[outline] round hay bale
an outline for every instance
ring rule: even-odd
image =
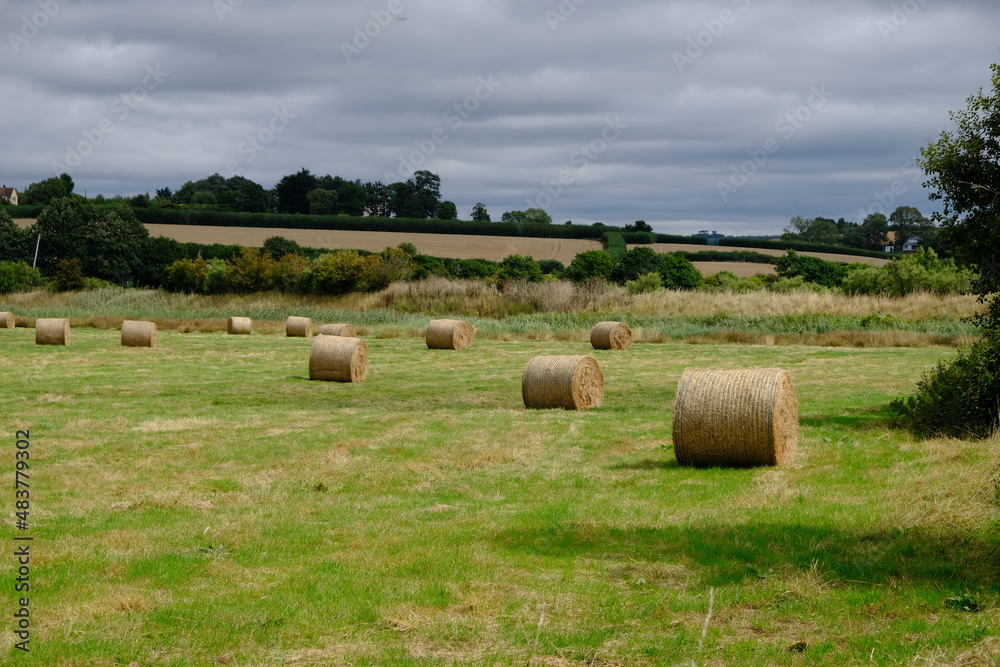
[[[368,351],[365,342],[358,338],[321,335],[316,338],[311,348],[309,364],[309,376],[311,380],[342,382],[358,382],[365,379],[368,369]]]
[[[125,320],[122,325],[121,334],[121,342],[122,346],[133,347],[143,347],[152,348],[156,347],[157,327],[154,322]]]
[[[70,344],[70,326],[67,318],[38,318],[35,325],[37,345],[57,345],[66,346]]]
[[[475,329],[471,324],[464,321],[443,319],[430,321],[426,331],[426,343],[429,349],[441,349],[462,350],[471,346],[475,338]]]
[[[538,356],[530,361],[522,377],[522,397],[526,407],[532,409],[547,409],[560,408],[575,410],[599,407],[603,402],[604,384],[603,375],[597,362],[592,356]]]
[[[230,317],[227,322],[227,334],[232,335],[251,335],[252,321],[250,318],[242,317]]]
[[[310,318],[290,316],[287,320],[286,325],[286,337],[312,337],[312,321]]]
[[[320,335],[324,335],[346,337],[352,338],[357,337],[357,331],[353,325],[344,323],[339,323],[335,324],[330,324],[322,325],[318,332]]]
[[[0,312],[0,328],[14,329],[16,325],[15,318],[12,312]]]
[[[619,322],[600,322],[592,329],[591,336],[591,344],[595,349],[606,350],[625,350],[632,346],[633,340],[632,330],[625,323]]]
[[[673,432],[674,451],[679,465],[702,467],[744,467],[787,464],[794,459],[797,444],[798,424],[797,401],[791,377],[788,372],[780,369],[751,369],[730,371],[685,371],[680,380],[674,405]]]

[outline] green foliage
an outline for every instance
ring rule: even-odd
[[[851,294],[881,294],[897,297],[916,292],[931,292],[942,295],[968,293],[971,289],[974,276],[970,271],[958,268],[952,260],[940,260],[932,249],[921,247],[917,252],[879,267],[864,266],[851,270],[843,280],[842,285],[845,291]]]
[[[994,435],[1000,427],[1000,333],[988,330],[981,340],[969,348],[960,351],[958,357],[948,362],[941,362],[918,383],[914,395],[890,403],[890,410],[899,424],[922,436],[950,436],[960,438],[988,438]]]
[[[317,188],[317,178],[307,169],[303,168],[298,172],[283,177],[275,187],[275,194],[277,198],[277,209],[278,213],[299,214],[309,214],[309,205],[308,194]]]
[[[624,231],[629,232],[645,232],[650,233],[653,231],[651,226],[647,222],[643,220],[637,220],[631,225],[627,225],[624,227]],[[655,239],[655,234],[653,236]]]
[[[362,259],[357,251],[351,250],[338,250],[320,256],[314,263],[311,276],[312,280],[312,291],[319,294],[335,295],[348,293],[354,291],[361,276],[363,266]]]
[[[702,283],[703,279],[701,274],[687,258],[675,253],[664,253],[659,256],[659,271],[663,286],[668,289],[683,290],[697,289]]]
[[[805,218],[801,216],[794,216],[785,230],[781,240],[796,240],[811,243],[827,245],[834,245],[839,243],[841,234],[835,221],[823,217]]]
[[[815,283],[807,282],[803,275],[793,277],[782,277],[775,281],[771,282],[768,286],[772,291],[779,293],[789,293],[799,291],[807,291],[817,293],[822,293],[829,289]]]
[[[451,259],[445,260],[445,264],[448,274],[455,278],[462,279],[485,279],[494,277],[499,273],[500,267],[499,262],[476,258],[463,260],[459,259]]]
[[[338,193],[333,190],[318,189],[310,191],[307,195],[308,212],[313,215],[335,215],[338,211]]]
[[[30,184],[19,197],[19,202],[28,205],[36,205],[47,206],[54,200],[71,196],[74,188],[73,180],[69,175],[64,173],[57,177],[48,178],[36,183]]]
[[[651,232],[639,231],[622,232],[622,237],[627,244],[652,244],[657,242],[657,235]]]
[[[200,257],[194,259],[179,259],[172,263],[166,270],[165,280],[167,289],[174,292],[196,293],[202,290],[205,282],[205,278],[208,268],[208,262],[204,259]]]
[[[472,221],[479,222],[488,222],[492,221],[485,205],[480,202],[475,205],[472,210],[471,217]]]
[[[85,281],[82,262],[76,258],[60,260],[53,276],[53,283],[56,289],[61,292],[78,290],[83,288]]]
[[[440,176],[425,170],[420,170],[415,172],[413,177],[402,183],[394,183],[389,186],[391,194],[388,211],[397,217],[404,218],[422,219],[431,218],[436,214],[440,201]]]
[[[394,282],[409,280],[414,275],[414,261],[409,255],[399,248],[386,248],[381,253],[364,257],[357,283],[357,288],[362,291],[378,291],[384,289]]]
[[[439,205],[436,212],[436,218],[442,220],[458,220],[458,215],[457,206],[452,201],[442,201]]]
[[[209,260],[203,277],[200,291],[206,294],[221,294],[229,291],[230,287],[228,272],[228,266],[225,260],[218,259]]]
[[[627,252],[627,246],[621,232],[604,232],[601,236],[601,240],[606,252],[612,256],[618,262],[623,260]]]
[[[608,280],[616,264],[615,258],[607,252],[594,250],[577,254],[565,271],[565,277],[574,282],[581,283],[597,278]]]
[[[543,274],[539,263],[529,256],[515,255],[506,256],[500,263],[499,270],[497,276],[499,280],[526,280],[530,282],[541,282]]]
[[[277,268],[277,262],[267,253],[263,253],[255,248],[243,248],[239,254],[226,264],[228,268],[227,274],[230,290],[237,293],[251,293],[269,290],[273,288],[273,277]]]
[[[660,259],[655,251],[647,247],[640,246],[626,252],[614,269],[611,274],[611,280],[621,285],[629,281],[634,281],[640,276],[659,271],[660,265]]]
[[[513,211],[505,212],[501,218],[501,222],[519,224],[542,224],[547,225],[552,223],[552,219],[550,215],[542,209],[534,208],[530,208],[524,211]]]
[[[274,259],[279,260],[287,254],[293,254],[302,255],[302,247],[296,241],[280,236],[272,236],[265,240],[262,247],[263,252],[269,253]]]
[[[650,272],[640,276],[636,279],[627,281],[624,285],[630,294],[639,294],[653,292],[657,290],[663,289],[663,282],[659,272]]]
[[[706,291],[727,291],[737,293],[742,293],[758,291],[762,290],[766,288],[766,283],[763,276],[755,276],[751,278],[739,278],[729,271],[723,271],[716,274],[705,277],[700,288]]]
[[[29,249],[34,250],[30,243],[33,236],[29,230],[23,230],[13,222],[12,218],[5,208],[0,208],[0,261],[18,262],[31,259]]]
[[[273,287],[282,292],[304,293],[309,290],[313,263],[301,255],[292,253],[283,255],[274,268],[272,278]]]
[[[691,236],[685,236],[665,234],[656,234],[656,242],[659,243],[676,244],[699,245],[709,245],[708,239],[703,237]],[[730,245],[741,245],[734,243]]]
[[[548,275],[560,276],[564,272],[566,267],[559,260],[551,259],[544,260],[539,260],[539,264],[543,274]]]
[[[801,275],[806,281],[830,288],[839,286],[848,272],[847,268],[843,265],[813,257],[800,255],[794,250],[788,250],[787,254],[777,259],[775,270],[780,277],[792,278]]]
[[[26,262],[12,261],[0,261],[0,293],[6,293],[26,291],[43,285],[41,273],[36,269],[32,269]]]
[[[411,257],[416,257],[419,253],[415,245],[411,243],[407,242],[402,242],[397,247],[405,253]]]
[[[692,262],[735,262],[769,264],[773,265],[777,262],[778,258],[772,255],[748,251],[705,250],[696,252],[682,251],[677,251],[670,253],[687,259]]]

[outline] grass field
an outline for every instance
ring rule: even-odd
[[[75,329],[70,348],[36,348],[31,329],[0,330],[2,424],[8,472],[13,479],[15,430],[31,431],[32,652],[29,660],[13,655],[14,549],[0,557],[4,627],[0,662],[53,665],[611,665],[998,664],[997,442],[916,441],[888,426],[881,409],[889,399],[909,391],[925,369],[954,352],[942,347],[865,349],[786,346],[639,344],[624,352],[594,352],[607,380],[604,407],[589,412],[525,411],[520,399],[520,374],[533,355],[590,352],[579,340],[485,340],[461,353],[428,350],[418,337],[368,338],[372,367],[364,384],[338,385],[307,381],[309,341],[278,335],[162,332],[156,350],[122,349],[115,330]],[[684,368],[787,368],[796,382],[801,425],[798,458],[786,468],[693,470],[676,467],[671,447],[671,404]],[[14,491],[6,484],[0,507],[13,518]]]

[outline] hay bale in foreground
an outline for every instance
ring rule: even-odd
[[[129,347],[143,347],[156,348],[157,328],[155,322],[139,321],[131,321],[127,320],[123,322],[121,332],[121,345]]]
[[[798,424],[797,401],[791,377],[788,372],[780,369],[751,369],[731,371],[685,371],[680,380],[674,405],[673,432],[674,449],[678,463],[685,466],[706,467],[716,466],[739,467],[786,464],[794,459],[797,444]]]
[[[287,320],[286,325],[286,337],[312,337],[312,321],[310,318],[290,316]]]
[[[36,345],[55,345],[66,346],[70,344],[70,326],[67,318],[40,318],[36,320],[35,328],[36,330]]]
[[[0,329],[4,328],[8,329],[12,329],[16,327],[15,317],[12,312],[0,312]]]
[[[345,323],[337,323],[335,324],[326,324],[321,326],[318,332],[321,335],[337,336],[353,338],[357,337],[357,331],[353,325]]]
[[[603,375],[597,362],[592,356],[538,356],[530,361],[522,377],[522,396],[525,406],[530,409],[547,409],[560,408],[575,410],[599,407],[603,402],[604,384]]]
[[[342,382],[358,382],[365,379],[368,369],[368,351],[365,343],[362,339],[322,335],[317,337],[311,348],[309,364],[309,376],[311,380]]]
[[[471,324],[464,321],[444,319],[430,321],[426,331],[426,344],[429,349],[440,349],[463,350],[471,346],[475,338],[475,329]]]
[[[232,335],[250,335],[252,328],[252,322],[250,318],[242,317],[230,317],[227,322],[227,334]]]
[[[592,346],[596,349],[607,350],[624,350],[630,348],[633,342],[633,337],[631,329],[624,323],[620,322],[599,322],[592,330],[590,339]]]

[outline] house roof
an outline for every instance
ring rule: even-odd
[[[0,197],[8,198],[12,196],[15,192],[15,188],[8,188],[5,186],[0,187]]]

